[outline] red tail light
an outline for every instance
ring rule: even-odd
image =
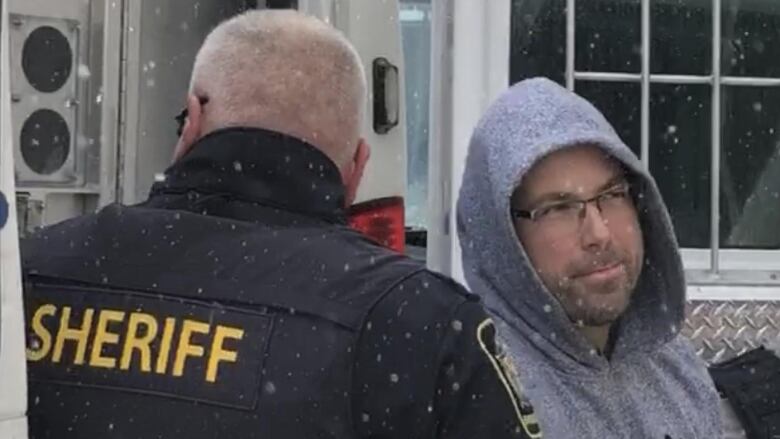
[[[351,207],[349,213],[349,222],[352,227],[385,246],[402,253],[405,246],[405,232],[404,201],[402,197],[388,197],[386,198],[376,199],[356,204]]]

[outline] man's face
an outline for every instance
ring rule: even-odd
[[[596,147],[582,146],[559,151],[548,156],[535,165],[525,177],[511,199],[516,232],[538,274],[546,287],[560,302],[571,320],[577,324],[587,326],[602,326],[614,322],[626,309],[641,272],[643,257],[643,239],[634,203],[627,191],[627,183],[620,167]],[[593,200],[585,204],[581,200]]]

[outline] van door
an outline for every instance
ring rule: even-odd
[[[10,101],[8,69],[8,37],[7,30],[8,18],[6,0],[1,0],[0,5],[0,71],[5,72],[0,78],[0,438],[22,439],[27,437],[26,408],[27,404],[23,314],[19,251],[15,207],[12,138],[10,134]]]

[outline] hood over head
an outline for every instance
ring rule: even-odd
[[[649,352],[674,338],[680,329],[684,315],[685,295],[684,272],[670,218],[655,182],[634,154],[624,143],[601,113],[586,100],[545,78],[534,78],[517,83],[500,96],[487,110],[475,130],[471,140],[457,208],[457,221],[466,280],[473,292],[482,296],[491,312],[526,337],[542,351],[557,358],[561,354],[581,364],[588,364],[593,357],[593,347],[569,319],[563,308],[542,283],[516,234],[510,212],[511,196],[529,170],[543,158],[556,151],[583,145],[597,146],[624,166],[631,181],[644,241],[644,261],[640,277],[628,308],[616,326],[616,343],[612,352],[613,361],[637,351]]]

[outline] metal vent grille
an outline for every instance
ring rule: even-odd
[[[17,182],[20,187],[44,185],[73,186],[82,183],[84,165],[76,153],[78,94],[78,63],[79,23],[73,20],[57,18],[12,14],[10,18],[10,38],[12,121],[16,156],[21,159],[14,162]]]

